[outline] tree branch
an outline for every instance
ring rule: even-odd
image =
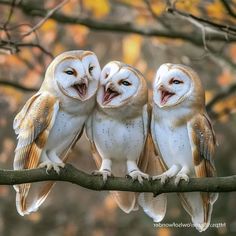
[[[207,107],[206,105],[207,110],[211,110],[216,103],[223,100],[224,99],[228,97],[234,93],[236,92],[236,84],[234,84],[230,86],[226,89],[221,91],[217,94],[214,97],[207,105]]]
[[[24,43],[11,41],[1,40],[0,38],[0,48],[2,48],[11,52],[12,53],[16,53],[20,51],[20,48],[28,47],[29,48],[33,48],[31,47],[37,48],[51,58],[54,58],[54,56],[42,46],[40,44],[36,43]]]
[[[231,34],[235,36],[236,30],[236,28],[232,26],[221,24],[196,16],[192,14],[186,13],[176,9],[177,8],[172,8],[170,7],[166,10],[171,14],[173,14],[179,16],[183,18],[191,23],[192,23],[195,25],[204,24],[209,26],[210,27],[215,28],[219,34],[220,33]],[[200,25],[200,27],[203,27],[203,25]]]
[[[134,33],[146,36],[155,36],[174,39],[181,39],[192,43],[198,46],[204,46],[202,41],[202,37],[196,34],[188,34],[185,32],[176,31],[160,30],[156,28],[152,27],[145,27],[139,26],[130,22],[126,23],[121,22],[101,21],[95,20],[88,17],[77,16],[77,17],[70,16],[57,12],[48,17],[62,24],[78,24],[86,26],[93,30],[104,31],[109,31],[123,33]],[[25,3],[21,1],[19,5],[14,6],[19,8],[28,15],[35,16],[46,17],[48,12],[46,9],[36,7],[29,2]],[[212,34],[210,38],[211,41],[222,42],[226,41],[225,35],[219,34]],[[236,42],[236,37],[229,35],[226,42]],[[0,0],[0,4],[10,5],[12,1],[6,0]]]
[[[233,84],[227,88],[222,90],[215,95],[212,99],[206,106],[206,108],[211,118],[211,119],[215,120],[219,119],[224,116],[229,115],[234,112],[235,112],[235,107],[234,107],[231,109],[230,109],[227,107],[226,107],[219,113],[215,112],[213,109],[213,108],[217,103],[222,101],[222,100],[226,99],[232,95],[232,94],[236,93],[236,84]]]
[[[236,14],[232,9],[228,0],[221,0],[221,2],[224,6],[227,11],[228,11],[229,15],[233,17],[234,18],[236,18]]]
[[[67,3],[68,3],[69,0],[65,0],[63,1],[56,6],[56,7],[49,11],[45,17],[33,27],[27,32],[23,34],[23,37],[25,37],[29,35],[33,32],[37,30],[39,28],[48,20],[51,15],[52,15],[61,8]]]
[[[130,179],[118,177],[109,177],[106,183],[104,183],[101,177],[89,175],[77,169],[70,164],[66,164],[65,168],[61,169],[59,176],[53,169],[47,173],[44,168],[36,169],[14,171],[12,170],[0,170],[0,185],[11,185],[36,182],[53,180],[54,181],[61,181],[73,183],[88,189],[99,191],[106,190],[113,190],[139,192],[149,192],[155,195],[163,193],[174,192],[194,192],[198,191],[205,192],[229,192],[236,191],[236,176],[208,178],[191,178],[189,183],[183,181],[177,186],[175,185],[173,180],[171,180],[163,186],[161,185],[160,181],[150,181],[144,180],[143,184],[138,183],[138,181],[134,181],[134,182]]]
[[[17,83],[12,82],[7,80],[0,80],[0,86],[9,86],[15,88],[24,92],[34,92],[38,91],[38,88],[29,88],[24,86]]]

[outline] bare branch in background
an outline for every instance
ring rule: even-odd
[[[8,31],[8,27],[7,29],[9,23],[10,23],[12,15],[13,15],[14,9],[16,4],[16,0],[13,0],[11,3],[10,11],[8,17],[6,21],[3,25],[2,28],[5,32],[8,39],[9,41],[11,38],[11,37]]]
[[[14,82],[7,80],[1,80],[0,78],[0,86],[9,86],[22,91],[25,92],[34,92],[38,91],[38,88],[29,88]]]
[[[216,95],[215,96],[207,105],[207,109],[212,109],[213,106],[218,102],[228,97],[234,93],[236,92],[236,84],[231,85],[229,88],[228,88],[220,92]]]
[[[71,0],[65,0],[63,1],[47,13],[47,14],[39,23],[32,27],[29,31],[22,35],[24,36],[21,37],[25,37],[29,35],[33,32],[40,28],[53,14],[61,8],[67,3]]]
[[[234,84],[228,87],[228,88],[221,91],[216,94],[213,98],[206,106],[206,108],[210,115],[212,119],[218,119],[223,116],[230,114],[232,111],[227,109],[223,111],[223,112],[219,114],[214,112],[213,109],[214,106],[219,102],[229,97],[233,94],[235,93],[236,95],[236,84]]]
[[[147,7],[147,9],[150,13],[153,18],[153,20],[154,18],[156,22],[161,24],[162,26],[166,28],[171,32],[173,29],[174,28],[170,25],[172,24],[167,23],[169,22],[164,19],[161,18],[163,17],[159,17],[155,12],[152,7],[150,0],[144,0],[145,3]]]
[[[167,184],[162,185],[159,180],[152,181],[144,180],[143,185],[136,181],[127,178],[117,177],[109,177],[106,183],[103,182],[102,177],[90,175],[84,172],[77,169],[70,164],[66,164],[65,168],[61,169],[59,174],[52,170],[48,172],[46,172],[45,168],[38,169],[22,170],[17,171],[9,170],[0,170],[0,185],[11,185],[44,181],[52,180],[55,181],[63,181],[72,183],[83,187],[89,189],[98,191],[109,190],[113,191],[116,190],[121,191],[144,192],[148,192],[152,193],[156,195],[163,193],[176,192],[199,192],[197,191],[206,192],[229,192],[236,191],[236,176],[221,177],[207,178],[191,178],[188,183],[182,180],[179,185],[176,186],[173,179],[166,183]]]
[[[145,3],[149,11],[154,19],[158,21],[159,19],[159,18],[155,13],[152,8],[151,4],[149,0],[144,0]]]
[[[224,6],[227,11],[228,11],[229,15],[233,17],[234,18],[236,18],[236,14],[232,9],[230,4],[228,0],[221,0],[221,2]]]
[[[205,24],[200,26],[200,27],[204,27],[204,25],[209,27],[210,31],[220,34],[225,34],[227,40],[228,35],[236,36],[236,28],[228,25],[221,24],[205,19],[201,18],[191,14],[186,13],[176,9],[177,8],[168,8],[167,10],[169,13],[180,17],[197,26],[201,25],[199,24]]]
[[[56,12],[48,18],[53,19],[58,22],[64,24],[78,24],[86,26],[93,30],[106,31],[118,32],[123,33],[134,33],[146,36],[154,36],[167,38],[174,39],[181,39],[189,42],[194,44],[198,46],[204,46],[202,40],[201,36],[194,34],[195,35],[190,34],[186,34],[186,32],[181,32],[179,28],[177,31],[160,30],[152,27],[142,27],[132,23],[128,23],[105,21],[100,21],[92,19],[88,17],[81,17],[79,16],[75,17],[66,15],[61,13]],[[29,15],[34,16],[38,16],[45,17],[47,14],[47,9],[39,8],[33,5],[28,2],[27,4],[23,2],[16,6],[16,7],[20,8],[24,12]],[[211,35],[211,42],[226,42],[225,35],[217,34],[213,34],[215,35]],[[236,36],[230,35],[227,40],[230,44],[230,42],[236,42]],[[0,0],[0,4],[10,5],[11,2],[8,0]]]
[[[34,47],[39,49],[44,53],[50,57],[53,58],[54,56],[42,46],[40,44],[34,43],[29,43],[15,42],[11,41],[1,40],[0,43],[0,48],[2,48],[6,50],[10,51],[11,55],[12,54],[16,53],[20,51],[20,48],[26,47],[30,48]]]
[[[217,44],[217,50],[213,47],[214,43],[222,42],[227,44],[236,42],[236,29],[235,27],[217,23],[181,11],[176,8],[175,4],[171,4],[171,2],[167,0],[167,11],[169,14],[187,21],[201,30],[201,33],[187,33],[179,28],[177,30],[168,26],[162,18],[156,15],[149,0],[143,0],[147,8],[154,20],[162,25],[162,29],[158,29],[154,24],[154,27],[147,26],[147,27],[140,26],[130,22],[130,23],[95,20],[89,17],[80,15],[76,17],[57,12],[57,11],[70,0],[65,0],[49,11],[41,7],[36,6],[29,2],[20,1],[0,0],[0,4],[10,5],[10,12],[7,20],[1,28],[7,32],[13,28],[8,26],[13,12],[16,7],[22,10],[24,13],[33,17],[38,16],[43,18],[27,32],[22,36],[24,37],[36,32],[48,19],[52,19],[62,24],[77,24],[86,26],[93,30],[118,32],[123,33],[134,33],[146,36],[153,36],[174,39],[180,39],[184,41],[189,42],[198,47],[203,47],[210,56],[228,65],[235,70],[236,66],[229,57],[219,50],[219,46]],[[12,40],[9,35],[8,40],[0,40],[0,48],[11,53],[17,53],[22,47],[35,47],[40,49],[44,53],[52,58],[54,56],[39,43],[25,43]],[[213,114],[212,109],[215,104],[221,100],[231,95],[235,91],[234,86],[225,92],[217,94],[207,106],[208,111]],[[229,2],[228,1],[220,0],[230,15],[234,16],[234,13]]]

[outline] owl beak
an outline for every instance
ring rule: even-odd
[[[79,82],[79,83],[73,85],[73,88],[75,88],[78,94],[81,98],[84,98],[87,93],[88,84],[88,80],[86,76],[86,79],[84,76]]]
[[[104,105],[108,103],[115,97],[119,95],[120,95],[120,93],[116,91],[116,90],[113,84],[108,84],[108,86],[104,86],[104,90],[103,103]]]
[[[162,85],[161,85],[158,90],[160,91],[161,99],[161,105],[165,105],[169,99],[171,97],[176,94],[174,93],[169,91]]]

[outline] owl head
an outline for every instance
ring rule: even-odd
[[[121,62],[116,61],[112,61],[107,64],[102,70],[100,78],[100,83],[97,95],[97,102],[101,108],[115,108],[122,107],[128,105],[136,106],[140,106],[144,105],[147,101],[147,89],[146,82],[140,72],[134,68],[128,65]]]
[[[157,71],[155,79],[153,85],[153,97],[154,103],[160,107],[160,108],[173,107],[184,102],[188,105],[204,105],[205,103],[204,89],[198,76],[191,68],[183,65],[177,64],[172,64],[168,63],[160,66]]]
[[[96,56],[93,52],[89,51],[77,50],[65,52],[56,57],[49,66],[46,72],[45,79],[44,83],[42,87],[44,88],[46,87],[52,91],[64,96],[82,101],[88,100],[90,98],[95,95],[98,87],[99,79],[101,71],[100,66],[98,60]]]

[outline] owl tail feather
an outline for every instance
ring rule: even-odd
[[[138,200],[139,204],[143,209],[146,214],[153,219],[154,222],[158,222],[162,221],[166,213],[166,211],[167,199],[165,194],[158,195],[158,196],[154,198],[152,193],[141,193],[139,196]]]
[[[195,228],[200,232],[204,231],[208,228],[210,224],[213,207],[214,202],[217,200],[218,194],[216,193],[185,193],[183,194],[178,194],[180,198],[181,202],[182,205],[189,215],[190,215]]]
[[[167,198],[166,194],[161,194],[155,197],[154,198],[153,193],[141,193],[140,195],[139,193],[138,201],[139,205],[143,208],[144,212],[151,218],[152,218],[154,222],[161,222],[164,217],[166,213]],[[144,158],[139,162],[139,166],[142,171],[145,172],[151,176],[162,174],[165,170],[164,166],[163,166],[160,158],[155,151],[154,144],[150,134],[149,134],[147,138],[146,146],[145,147]]]
[[[135,211],[137,207],[136,200],[136,196],[137,194],[132,192],[128,192],[114,191],[109,192],[111,193],[116,202],[120,209],[124,211],[124,212],[128,214],[129,213],[132,211]]]
[[[16,208],[18,212],[21,216],[27,215],[38,210],[39,206],[44,202],[51,190],[54,184],[54,182],[50,181],[45,183],[45,182],[39,186],[35,187],[36,183],[34,184],[27,184],[15,185],[14,187],[16,191]],[[32,191],[35,190],[36,188],[36,191]]]
[[[16,191],[16,208],[18,212],[21,216],[24,216],[26,214],[30,214],[27,211],[26,202],[26,198],[28,194],[30,186],[30,184],[24,184],[20,185],[15,185],[14,187]]]

